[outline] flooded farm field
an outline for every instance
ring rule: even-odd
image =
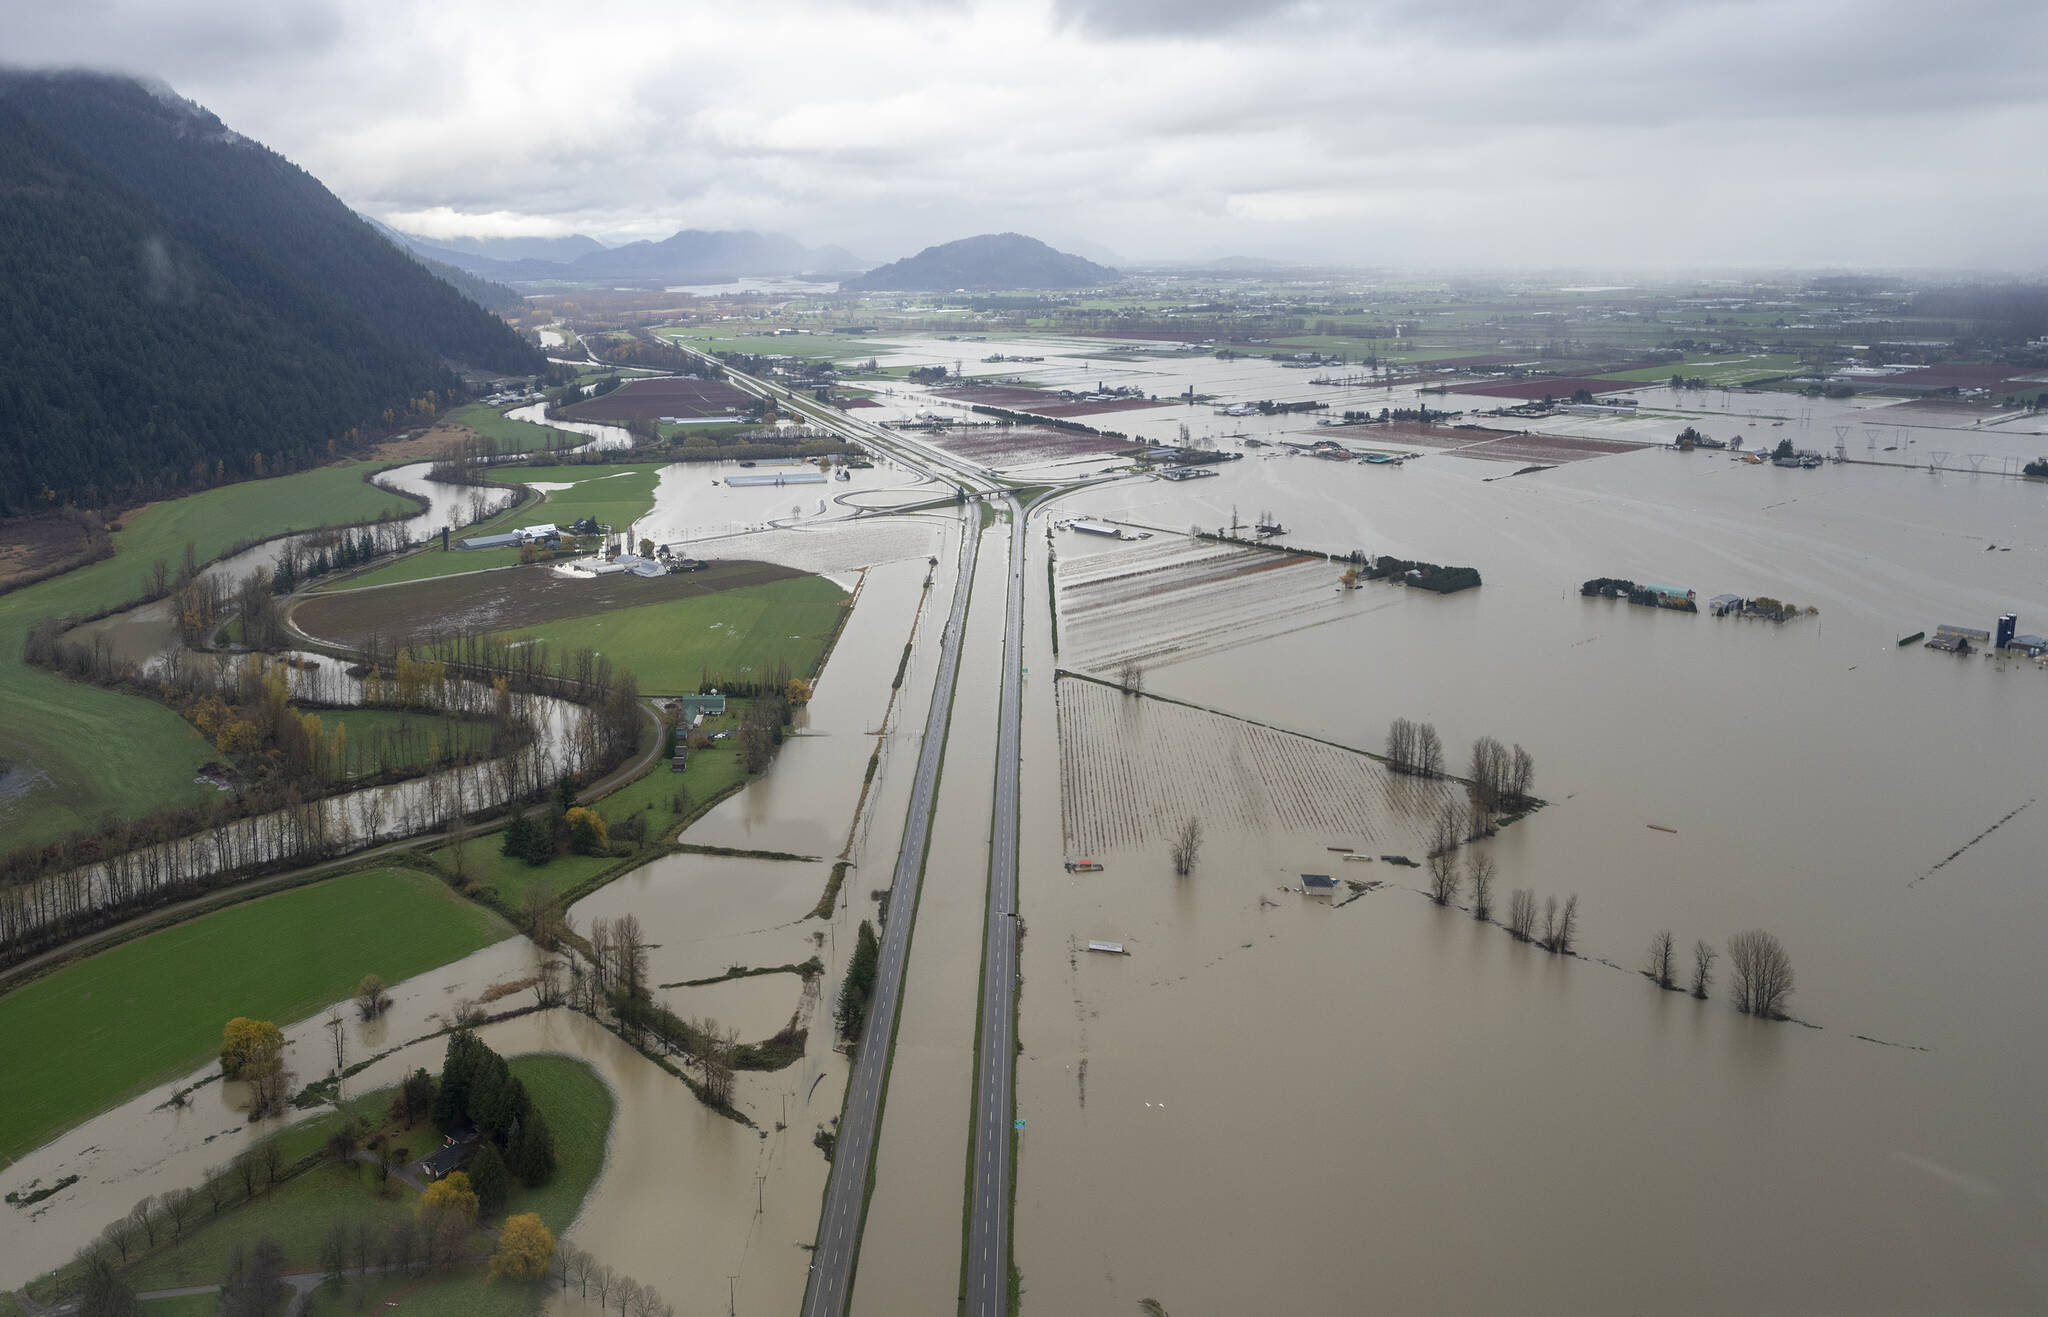
[[[1060,558],[1056,567],[1059,590],[1061,661],[1068,667],[1113,677],[1128,663],[1147,669],[1272,639],[1278,634],[1304,631],[1388,601],[1339,587],[1340,570],[1325,559],[1198,540],[1162,529],[1142,545],[1090,543],[1084,533],[1062,533],[1058,551],[1078,550],[1082,556]]]
[[[1462,787],[1394,774],[1379,762],[1354,750],[1165,700],[1131,695],[1101,682],[1062,676],[1054,691],[1059,714],[1062,829],[1069,855],[1079,858],[1167,845],[1185,819],[1194,816],[1216,832],[1250,833],[1267,826],[1375,855],[1391,852],[1420,858],[1429,826],[1445,804],[1462,799]],[[1373,877],[1348,864],[1344,878]],[[1326,853],[1324,868],[1341,858]]]
[[[1442,450],[1397,471],[1252,451],[1211,480],[1112,482],[1056,502],[1049,512],[1159,528],[1225,525],[1233,507],[1274,510],[1291,544],[1478,567],[1484,586],[1444,598],[1373,582],[1351,593],[1357,612],[1300,631],[1280,590],[1268,621],[1212,586],[1248,641],[1173,655],[1209,605],[1203,588],[1167,609],[1140,588],[1090,609],[1089,585],[1150,554],[1172,562],[1166,538],[1081,552],[1058,532],[1061,665],[1113,679],[1120,656],[1152,653],[1143,702],[1088,682],[1026,680],[1026,759],[1025,788],[1019,1162],[1016,1250],[1027,1311],[1126,1311],[1148,1296],[1173,1311],[2016,1311],[2048,1304],[2036,1243],[2048,1221],[2048,1154],[2031,1131],[2048,997],[2038,890],[2048,839],[2034,739],[2011,732],[2048,716],[2048,672],[2023,659],[1952,658],[1896,641],[1935,624],[2048,617],[2042,488],[2009,479],[1844,464],[1797,472],[1659,450],[1623,451],[1504,481],[1502,465]],[[1578,956],[1557,957],[1420,894],[1421,872],[1338,859],[1372,802],[1305,817],[1241,802],[1253,762],[1193,709],[1151,749],[1169,699],[1371,750],[1401,715],[1437,725],[1455,772],[1478,735],[1529,747],[1546,808],[1474,846],[1500,865],[1495,907],[1513,889],[1582,900]],[[1723,952],[1706,1001],[1657,989],[1638,972],[1653,935],[1669,927],[1682,950],[1760,926],[1784,939],[1799,976],[1789,1023],[1757,1022],[1732,1007]],[[1797,602],[1820,611],[1784,625],[1581,599],[1578,583],[1601,574]],[[1210,822],[1195,875],[1175,880],[1157,824],[1086,836],[1101,873],[1066,873],[1071,820],[1167,818],[1196,801]],[[1307,873],[1364,874],[1388,884],[1342,905],[1278,890]],[[1592,438],[1640,439],[1682,421],[1572,419]],[[1043,662],[1047,625],[1039,608],[1028,644]],[[1089,953],[1089,940],[1121,941],[1128,955]]]

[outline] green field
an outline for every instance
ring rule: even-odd
[[[760,355],[782,355],[810,360],[861,361],[890,352],[890,346],[880,339],[860,335],[804,334],[735,334],[706,331],[673,330],[663,332],[661,336],[684,346],[710,353],[727,352]]]
[[[1789,355],[1743,354],[1711,358],[1689,359],[1683,362],[1607,374],[1604,378],[1662,383],[1675,374],[1690,378],[1703,378],[1709,387],[1734,387],[1756,380],[1776,378],[1795,373],[1800,369],[1798,358]]]
[[[135,1265],[123,1279],[138,1292],[217,1283],[226,1276],[234,1249],[250,1247],[258,1238],[269,1237],[283,1248],[286,1272],[316,1271],[321,1267],[320,1248],[332,1221],[369,1221],[384,1230],[412,1215],[419,1196],[394,1178],[395,1195],[386,1199],[375,1196],[373,1169],[359,1162],[344,1166],[323,1164],[192,1230],[183,1239]],[[439,1135],[423,1127],[411,1141],[423,1147],[439,1144]],[[477,1247],[487,1246],[479,1234]]]
[[[175,568],[188,542],[201,564],[220,555],[235,542],[318,526],[373,520],[383,511],[397,516],[414,511],[412,502],[365,482],[380,463],[357,462],[212,490],[137,511],[113,537],[114,557],[0,598],[0,764],[29,765],[47,779],[22,799],[0,805],[0,848],[43,842],[99,824],[106,815],[134,818],[159,807],[197,803],[213,793],[192,780],[198,767],[216,756],[201,736],[170,710],[142,699],[64,681],[21,662],[22,643],[31,624],[41,616],[90,613],[137,598],[150,563],[161,557]]]
[[[499,452],[529,452],[561,447],[574,447],[588,442],[587,436],[575,432],[508,418],[497,408],[480,403],[473,403],[450,411],[442,417],[444,423],[466,426],[482,436],[497,441]]]
[[[565,526],[587,516],[622,531],[652,510],[662,463],[520,466],[496,473],[501,480],[571,485],[568,489],[552,490],[483,525],[467,529],[464,534],[499,533],[525,526],[549,523]],[[340,583],[336,589],[353,589],[517,564],[518,552],[515,548],[441,551],[437,546]]]
[[[746,779],[741,757],[732,741],[691,753],[689,767],[678,775],[663,758],[650,772],[599,800],[595,806],[612,829],[636,813],[643,817],[648,844],[667,836],[693,809]],[[502,828],[470,839],[463,863],[468,883],[491,890],[504,909],[521,910],[529,888],[537,888],[555,899],[620,861],[617,857],[564,855],[538,867],[502,854]],[[425,857],[451,878],[457,868],[452,844],[425,853]],[[687,802],[681,815],[672,808],[678,792],[687,793]]]
[[[810,675],[816,667],[848,594],[823,577],[805,576],[716,594],[635,607],[504,633],[508,638],[543,639],[563,653],[586,646],[608,657],[615,667],[635,673],[642,694],[694,693],[706,673],[731,680],[763,677],[778,658],[786,662],[793,675]]]
[[[492,731],[487,722],[462,719],[446,719],[387,709],[324,709],[312,711],[321,719],[323,733],[331,739],[338,728],[346,728],[350,759],[348,776],[363,777],[378,771],[370,757],[380,734],[390,737],[393,745],[402,749],[392,759],[393,769],[418,769],[468,753],[488,750]],[[439,740],[440,761],[429,757],[433,746],[423,742],[426,736]],[[406,740],[423,741],[422,745],[406,746]]]
[[[268,1236],[283,1247],[287,1273],[320,1269],[320,1248],[332,1223],[369,1220],[385,1228],[412,1215],[418,1195],[394,1179],[392,1198],[377,1198],[369,1167],[323,1165],[223,1214],[132,1268],[123,1279],[138,1292],[217,1282],[225,1276],[233,1251]],[[574,1218],[601,1170],[615,1104],[609,1090],[586,1063],[561,1055],[539,1054],[508,1058],[508,1063],[556,1134],[558,1167],[551,1182],[533,1191],[515,1187],[502,1215],[534,1211],[558,1238]],[[491,1282],[480,1267],[469,1266],[424,1281],[414,1278],[369,1282],[368,1294],[382,1298],[389,1290],[407,1289],[407,1311],[456,1314],[526,1311],[537,1291],[507,1283]],[[319,1310],[342,1311],[364,1295],[363,1281],[352,1279],[341,1294],[324,1294]],[[395,1136],[416,1154],[440,1139],[430,1126]],[[357,1104],[375,1112],[389,1100],[385,1089]],[[489,1249],[491,1238],[480,1230],[473,1239],[477,1253]]]
[[[12,1060],[0,1070],[0,1159],[16,1158],[101,1109],[203,1065],[217,1051],[222,1024],[237,1014],[289,1023],[351,993],[363,974],[375,972],[393,984],[512,934],[505,922],[423,873],[385,869],[350,874],[229,908],[112,948],[0,996],[0,1055]]]

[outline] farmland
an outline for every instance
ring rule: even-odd
[[[15,767],[24,792],[13,799],[0,798],[0,845],[44,842],[96,823],[108,813],[131,818],[160,807],[196,803],[210,793],[192,780],[198,767],[214,756],[205,741],[172,711],[138,698],[67,682],[23,664],[19,655],[29,626],[41,616],[92,613],[139,596],[144,574],[156,559],[176,565],[188,544],[201,564],[220,555],[237,542],[316,526],[348,523],[413,512],[412,502],[366,481],[379,464],[358,461],[283,477],[222,487],[137,511],[113,537],[115,556],[0,598],[0,724],[0,777]]]
[[[146,936],[74,963],[0,997],[0,1054],[36,1062],[0,1068],[0,1157],[14,1158],[103,1107],[200,1065],[218,1048],[221,1024],[236,1014],[288,1022],[349,994],[365,972],[396,982],[510,935],[511,929],[492,913],[464,901],[434,878],[407,870],[372,869],[266,897]]]
[[[1337,570],[1321,559],[1174,536],[1163,536],[1142,546],[1067,559],[1058,564],[1060,655],[1068,667],[1111,676],[1127,660],[1148,668],[1162,667],[1347,617],[1360,609],[1400,602],[1390,590],[1336,591]]]
[[[309,598],[297,605],[293,617],[309,635],[358,648],[372,632],[392,639],[434,633],[456,626],[482,631],[532,627],[621,608],[717,594],[734,589],[789,580],[801,574],[794,569],[762,562],[719,562],[699,570],[650,578],[619,574],[592,579],[567,578],[541,566],[469,576],[447,576],[387,589],[338,592]]]
[[[694,692],[707,674],[713,681],[761,679],[780,660],[798,677],[815,672],[847,598],[846,592],[822,577],[804,576],[762,585],[739,587],[713,595],[617,609],[505,633],[508,639],[542,640],[557,649],[593,648],[619,668],[636,673],[642,693]]]
[[[947,451],[981,463],[993,465],[1015,465],[1080,457],[1093,453],[1113,453],[1129,447],[1129,441],[1079,432],[1029,427],[1002,426],[949,431],[935,440]]]
[[[1060,734],[1062,824],[1069,856],[1096,855],[1161,843],[1191,814],[1215,833],[1250,832],[1275,826],[1288,832],[1359,840],[1361,849],[1419,853],[1429,821],[1445,803],[1459,798],[1452,784],[1398,776],[1364,753],[1168,701],[1146,699],[1134,718],[1125,710],[1130,698],[1111,686],[1063,676],[1056,686]]]
[[[574,447],[588,442],[586,436],[552,427],[509,418],[496,408],[477,402],[451,411],[443,417],[444,424],[463,426],[496,443],[499,452],[529,452],[562,447]]]
[[[665,377],[630,381],[609,392],[566,408],[562,414],[572,420],[594,422],[617,422],[666,416],[689,417],[718,417],[746,407],[754,399],[724,380],[707,380],[685,377]]]
[[[661,336],[681,345],[709,353],[727,352],[754,355],[784,355],[813,360],[828,360],[836,362],[862,361],[889,352],[890,345],[857,335],[801,334],[745,334],[729,335],[715,332],[666,331]]]
[[[1730,357],[1686,360],[1678,363],[1610,373],[1605,379],[1662,383],[1675,374],[1688,379],[1701,379],[1710,387],[1736,387],[1754,381],[1777,378],[1796,373],[1800,369],[1797,357],[1779,354],[1747,354]]]
[[[575,464],[563,466],[523,466],[496,473],[502,481],[568,486],[544,491],[542,496],[465,534],[499,533],[526,526],[550,523],[564,526],[586,517],[624,531],[652,509],[662,463],[632,464]],[[517,551],[511,548],[444,552],[432,547],[340,583],[336,589],[350,590],[516,563]]]

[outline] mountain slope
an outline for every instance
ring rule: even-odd
[[[838,247],[810,248],[785,235],[737,231],[682,230],[661,241],[645,241],[587,251],[570,261],[534,258],[500,259],[405,234],[402,240],[417,254],[493,281],[603,280],[680,281],[787,275],[854,268],[859,262]]]
[[[926,249],[916,255],[875,269],[841,285],[842,291],[924,291],[957,289],[1063,289],[1097,285],[1117,280],[1118,271],[1057,250],[1038,240],[1014,233],[975,236]]]
[[[561,263],[571,261],[588,254],[605,250],[605,245],[582,233],[559,237],[530,237],[417,239],[453,253],[500,261],[541,260]]]
[[[0,314],[0,516],[61,500],[93,505],[149,497],[326,459],[430,393],[445,402],[459,385],[448,359],[526,373],[544,370],[540,357],[505,326],[348,213],[311,178],[192,107],[169,104],[131,81],[76,75],[0,75],[0,285],[9,291]]]
[[[541,369],[539,355],[510,329],[397,251],[312,176],[269,149],[227,129],[214,115],[162,88],[152,88],[130,79],[78,73],[29,73],[0,77],[0,94],[17,112],[171,215],[204,225],[271,259],[308,288],[326,293],[380,334],[419,352],[490,371],[527,373]]]

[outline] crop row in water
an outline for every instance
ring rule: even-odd
[[[1349,843],[1369,852],[1419,850],[1431,820],[1458,791],[1457,784],[1398,776],[1364,753],[1174,702],[1133,696],[1094,681],[1065,676],[1056,686],[1061,748],[1061,796],[1064,840],[1070,855],[1090,855],[1165,843],[1189,815],[1197,816],[1213,831],[1256,832],[1275,829]]]
[[[1394,596],[1339,591],[1336,572],[1323,560],[1274,554],[1177,537],[1141,548],[1063,561],[1058,565],[1059,615],[1063,659],[1075,668],[1103,672],[1131,661],[1146,667],[1186,661],[1348,616],[1362,608],[1398,602]]]

